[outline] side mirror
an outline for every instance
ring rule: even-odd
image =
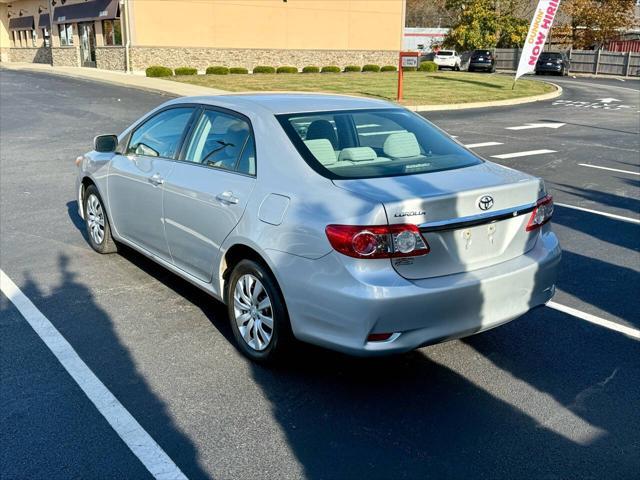
[[[105,153],[110,153],[115,152],[118,144],[118,137],[115,135],[99,135],[94,138],[94,150],[98,152]]]

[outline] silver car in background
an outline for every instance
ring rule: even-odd
[[[116,252],[118,244],[127,244],[225,303],[239,350],[256,361],[278,358],[295,339],[356,355],[390,354],[483,331],[514,319],[552,299],[561,249],[548,221],[553,213],[553,203],[541,179],[480,159],[422,117],[390,103],[364,98],[310,94],[256,94],[182,98],[167,102],[140,119],[120,135],[96,136],[94,150],[78,158],[77,197],[91,246],[100,253]]]

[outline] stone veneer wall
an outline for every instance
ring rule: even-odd
[[[0,62],[9,62],[10,60],[9,54],[10,52],[10,48],[2,47],[0,47]]]
[[[96,61],[96,67],[100,69],[119,71],[125,71],[125,47],[109,46],[95,47]]]
[[[53,47],[53,60],[54,66],[62,66],[77,67],[81,66],[80,61],[80,51],[79,47]]]
[[[347,65],[362,65],[370,63],[380,65],[398,65],[398,51],[360,50],[302,50],[268,49],[239,49],[156,47],[132,47],[130,52],[132,69],[136,71],[141,71],[152,65],[161,65],[173,68],[185,66],[197,68],[203,70],[212,65],[222,65],[230,67],[244,67],[250,70],[257,65],[265,65],[276,66],[288,65],[300,68],[309,65],[323,66],[332,65],[343,67]]]
[[[9,48],[9,59],[11,62],[34,63],[38,63],[51,64],[51,56],[50,49],[43,47],[27,47],[23,48]]]

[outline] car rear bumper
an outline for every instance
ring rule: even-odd
[[[363,356],[404,352],[426,345],[466,336],[506,323],[549,301],[554,294],[557,268],[561,255],[557,237],[546,227],[534,248],[522,256],[503,263],[475,271],[415,281],[406,280],[395,272],[387,260],[356,260],[333,253],[317,260],[309,260],[278,252],[270,252],[289,312],[294,335],[301,340],[351,354]],[[367,337],[372,333],[394,333],[389,340],[381,342],[368,342]],[[364,268],[362,262],[377,262]]]
[[[469,65],[470,68],[480,70],[491,70],[493,66],[492,63],[478,62],[479,63],[471,62]]]
[[[563,65],[561,64],[555,64],[551,65],[537,65],[535,69],[537,73],[538,72],[551,72],[556,73],[562,71]]]

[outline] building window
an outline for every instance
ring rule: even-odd
[[[60,42],[62,46],[69,46],[73,45],[73,28],[72,24],[59,24],[59,28]]]
[[[42,31],[42,33],[44,41],[44,46],[46,47],[50,47],[50,37],[49,32],[47,28],[43,28]]]
[[[32,29],[31,32],[32,46],[35,47],[37,46],[37,33],[35,29]]]
[[[17,31],[12,31],[12,39],[14,49],[16,46],[17,48],[16,32]]]
[[[105,45],[122,45],[122,39],[121,24],[120,19],[115,19],[113,20],[104,20],[103,25],[104,41]]]

